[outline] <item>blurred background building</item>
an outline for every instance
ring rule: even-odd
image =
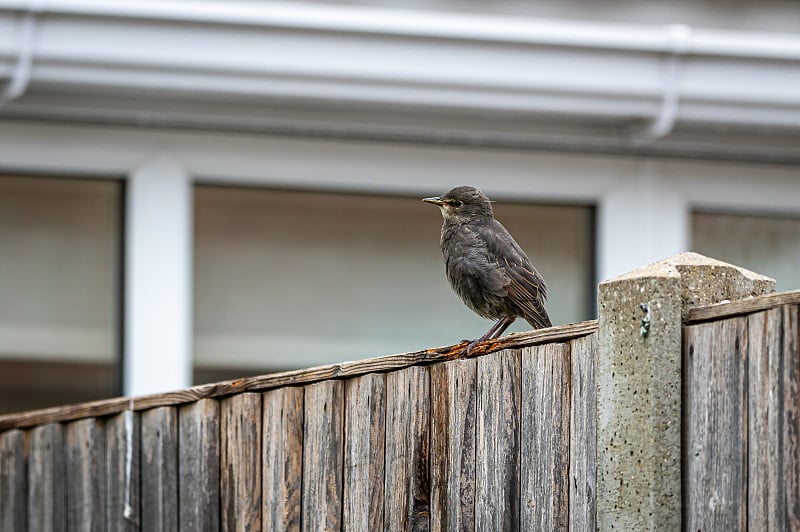
[[[557,324],[594,318],[596,282],[688,248],[776,277],[781,291],[800,287],[800,11],[794,1],[597,2],[420,0],[311,3],[69,0],[0,0],[0,412],[127,394],[158,392],[203,382],[444,345],[482,334],[490,325],[463,307],[446,284],[438,244],[440,214],[418,200],[464,183],[478,186],[496,200],[496,214],[526,249],[550,285],[549,312]]]

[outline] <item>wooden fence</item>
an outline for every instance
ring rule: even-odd
[[[42,530],[473,530],[546,530],[594,530],[596,321],[507,337],[484,348],[475,358],[452,360],[459,348],[448,348],[197,387],[181,392],[129,400],[121,399],[0,417],[0,469],[0,527],[3,531]]]
[[[1,531],[46,530],[590,530],[596,529],[596,411],[597,322],[583,323],[506,337],[478,348],[473,359],[453,360],[458,346],[202,386],[174,393],[97,402],[0,417],[0,527]],[[696,308],[689,312],[683,330],[682,470],[683,524],[684,530],[800,530],[800,291]]]
[[[798,316],[800,293],[792,292],[695,309],[689,313],[689,323],[684,329],[683,354],[684,358],[683,475],[684,528],[688,530],[751,530],[800,531],[800,323]]]

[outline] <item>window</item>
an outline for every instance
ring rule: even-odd
[[[0,176],[0,329],[0,413],[102,398],[118,394],[119,311],[120,247],[122,184],[116,181]]]
[[[692,216],[692,238],[693,248],[699,253],[752,270],[756,272],[776,279],[778,291],[800,289],[800,218],[700,212],[695,212]]]
[[[365,358],[449,344],[482,335],[492,325],[464,307],[448,286],[438,242],[441,217],[437,209],[414,198],[270,190],[197,185],[195,192],[194,361],[196,382]],[[496,215],[515,236],[547,280],[551,294],[548,309],[555,324],[588,319],[593,313],[593,209],[587,207],[499,203],[495,204]],[[520,319],[511,330],[525,330],[531,327]]]

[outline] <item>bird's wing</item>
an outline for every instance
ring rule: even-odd
[[[486,244],[478,233],[473,228],[461,226],[455,231],[445,235],[443,248],[445,259],[445,268],[452,287],[467,305],[481,315],[490,319],[496,317],[486,308],[493,306],[489,301],[507,297],[508,276],[496,261],[490,258]]]
[[[509,298],[524,312],[526,320],[537,328],[551,327],[551,321],[544,307],[544,303],[547,297],[547,289],[543,278],[533,266],[524,252],[507,231],[498,221],[494,220],[479,230],[482,238],[486,243],[490,256],[497,257],[498,265],[507,276],[508,282],[505,288]]]
[[[552,325],[549,317],[544,307],[544,302],[546,298],[546,286],[542,277],[533,267],[529,269],[518,265],[512,267],[507,265],[506,270],[509,274],[510,282],[507,288],[508,295],[525,314],[525,318],[534,326],[538,328],[550,327]]]

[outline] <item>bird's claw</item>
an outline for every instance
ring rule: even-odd
[[[472,341],[464,340],[464,342],[470,342],[459,352],[458,357],[460,359],[467,358],[472,350],[482,339],[477,339]]]

